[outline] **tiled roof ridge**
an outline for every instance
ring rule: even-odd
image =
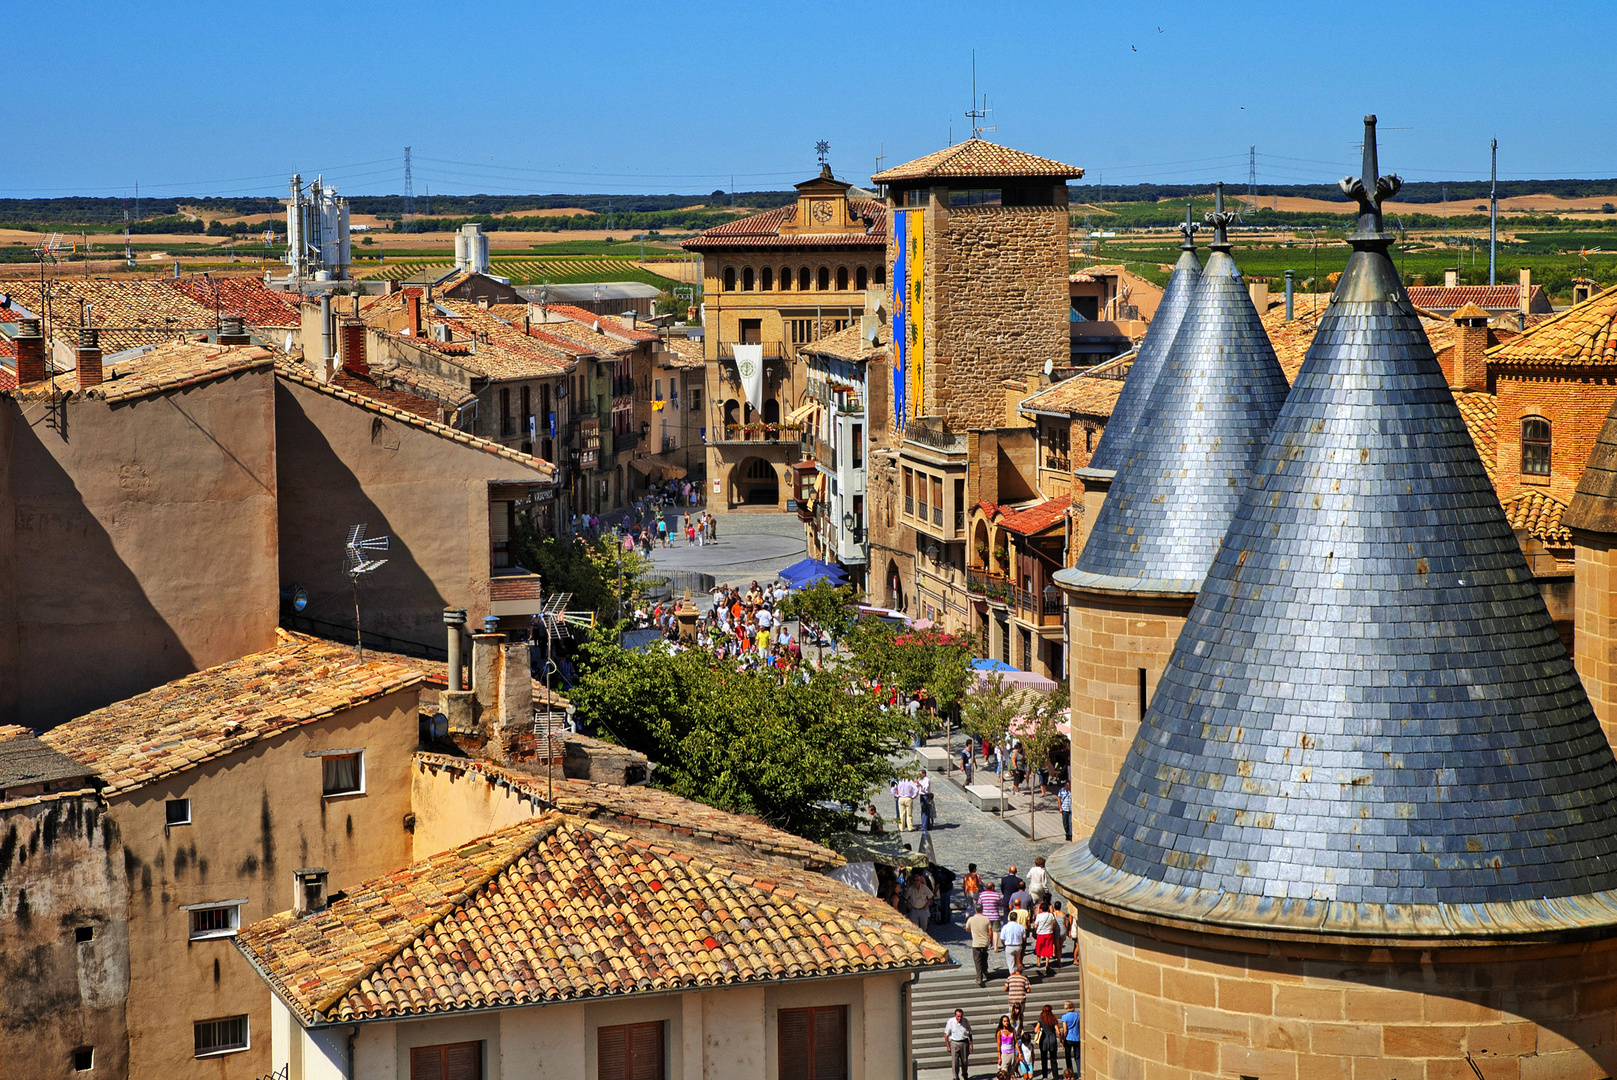
[[[946,179],[984,177],[1043,177],[1075,179],[1085,175],[1082,168],[974,137],[872,175],[874,183],[929,178]]]
[[[315,1014],[323,1014],[347,997],[389,963],[396,959],[442,923],[445,917],[468,902],[502,875],[515,863],[556,832],[568,817],[563,812],[551,811],[541,816],[511,825],[429,858],[448,861],[448,857],[503,833],[518,834],[528,830],[528,835],[522,843],[515,844],[496,862],[483,868],[477,876],[452,893],[448,893],[415,924],[415,932],[407,938],[401,938],[391,950],[344,980],[346,984],[316,1000],[312,1006]]]
[[[215,359],[239,349],[241,358],[238,362],[211,369],[181,374],[150,382],[139,380],[138,373],[109,379],[88,389],[78,387],[74,371],[56,373],[55,379],[0,391],[18,401],[42,400],[58,395],[77,396],[84,399],[98,399],[114,403],[176,391],[271,366],[277,354],[258,346],[208,346],[216,350],[203,359]]]
[[[1571,544],[1570,530],[1562,523],[1569,504],[1540,489],[1529,489],[1518,494],[1504,504],[1507,519],[1513,527],[1525,530],[1528,534],[1549,544],[1563,546]]]
[[[796,203],[774,208],[714,226],[682,242],[681,247],[695,251],[708,246],[746,247],[750,244],[800,247],[885,245],[886,235],[886,204],[883,200],[849,198],[848,207],[861,219],[868,217],[872,219],[871,230],[861,233],[818,233],[810,232],[783,236],[780,230],[783,225],[796,219]]]
[[[288,361],[278,361],[276,365],[276,374],[314,390],[349,402],[367,410],[430,432],[438,436],[493,455],[505,458],[554,477],[555,467],[542,459],[518,452],[504,446],[461,431],[439,422],[397,408],[342,388],[322,383],[310,373]]]
[[[1508,341],[1489,348],[1485,355],[1490,362],[1505,363],[1564,362],[1583,357],[1591,346],[1603,343],[1599,358],[1588,362],[1599,363],[1617,362],[1617,330],[1613,324],[1617,317],[1617,285],[1613,285],[1578,304],[1550,316]],[[1556,341],[1555,332],[1568,329],[1573,340],[1556,348],[1540,348],[1540,342],[1548,345]],[[1592,338],[1588,346],[1572,347],[1586,333]],[[1581,325],[1585,319],[1590,323],[1586,331]]]
[[[626,341],[638,343],[656,341],[660,335],[655,333],[625,326],[617,316],[608,314],[598,315],[573,305],[556,303],[550,303],[547,310],[556,311],[581,324],[592,327],[598,323],[605,335]]]

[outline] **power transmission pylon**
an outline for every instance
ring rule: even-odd
[[[408,145],[404,150],[404,181],[403,232],[414,232],[415,216],[415,203],[413,191],[412,160],[412,149]]]

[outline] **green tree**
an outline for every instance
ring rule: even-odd
[[[1048,765],[1054,751],[1068,738],[1059,729],[1058,724],[1065,718],[1069,704],[1067,683],[1062,683],[1047,694],[1024,695],[1021,721],[1016,724],[1017,738],[1021,741],[1028,763],[1028,788],[1030,799],[1029,839],[1036,839],[1036,808],[1035,775],[1040,768]]]
[[[568,592],[574,594],[569,609],[595,611],[598,621],[614,624],[642,596],[651,567],[650,560],[636,551],[623,551],[621,543],[606,535],[592,540],[580,535],[568,539],[540,535],[531,522],[519,521],[513,535],[513,551],[519,564],[540,576],[546,593]]]
[[[967,732],[991,746],[1002,747],[1007,734],[1019,714],[1019,692],[1007,685],[999,672],[993,672],[983,679],[974,692],[966,697],[962,705],[962,723]],[[1001,804],[1003,807],[1004,774],[1003,769],[999,775],[1001,794]]]
[[[839,829],[851,829],[874,788],[894,777],[891,759],[901,748],[908,721],[902,712],[883,710],[855,684],[853,671],[840,665],[783,678],[775,672],[748,672],[729,662],[717,662],[707,651],[623,650],[608,633],[598,632],[584,648],[584,673],[570,695],[582,720],[660,763],[652,782],[683,796],[735,813],[755,814],[776,827],[822,842]]]
[[[856,592],[850,587],[837,587],[824,580],[819,580],[810,587],[791,592],[781,606],[782,614],[786,617],[808,622],[829,636],[834,645],[846,635],[854,622],[852,603]]]
[[[954,709],[961,701],[971,673],[972,644],[967,639],[935,630],[918,631],[894,626],[886,619],[864,618],[856,621],[844,637],[855,664],[867,680],[895,689],[904,697],[924,688],[941,713]]]

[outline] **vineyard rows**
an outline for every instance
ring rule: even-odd
[[[527,285],[548,282],[563,284],[609,281],[635,281],[650,284],[663,289],[671,289],[676,282],[638,267],[631,260],[587,257],[510,258],[494,257],[489,265],[493,274],[510,279],[514,284]],[[428,267],[449,268],[449,263],[430,260],[412,260],[388,264],[365,276],[373,279],[400,280]]]

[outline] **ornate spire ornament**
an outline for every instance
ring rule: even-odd
[[[1205,215],[1205,220],[1213,229],[1213,239],[1209,246],[1212,251],[1229,252],[1234,246],[1228,241],[1227,229],[1235,220],[1235,214],[1224,210],[1224,183],[1218,182],[1215,188],[1215,209]]]

